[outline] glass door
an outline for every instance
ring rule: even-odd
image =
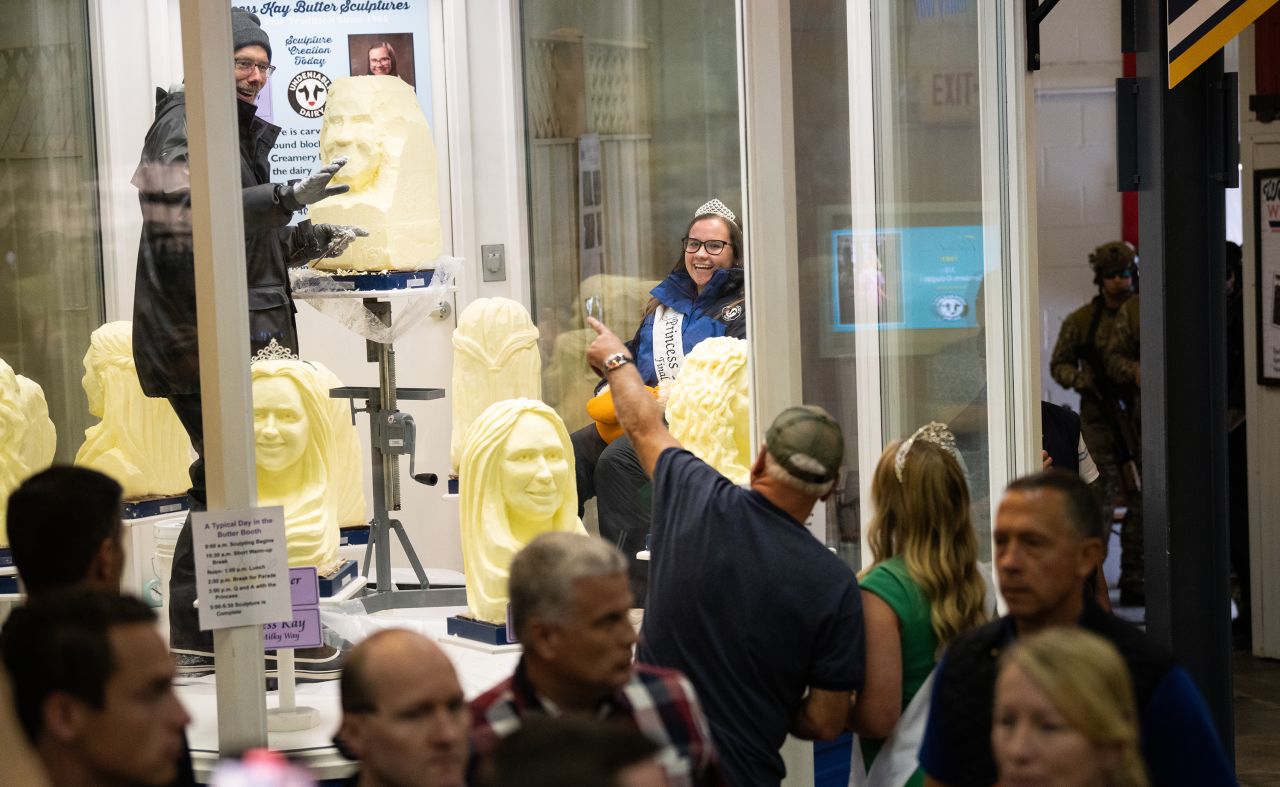
[[[864,524],[870,519],[869,482],[884,445],[931,421],[945,422],[955,433],[969,478],[983,559],[989,559],[992,500],[1010,476],[1039,467],[1035,383],[1023,370],[1036,368],[1035,345],[1025,343],[1037,324],[1022,317],[1032,288],[1022,113],[1024,73],[1016,8],[996,0],[919,0],[909,3],[876,3],[869,0],[792,0],[790,8],[795,149],[796,231],[804,399],[830,409],[851,436],[847,478],[825,510],[827,541],[855,565],[866,563]]]

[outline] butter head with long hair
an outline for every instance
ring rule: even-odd
[[[557,413],[542,402],[529,399],[499,401],[486,409],[471,425],[464,444],[460,466],[460,522],[469,614],[475,619],[496,624],[506,620],[509,566],[516,553],[538,534],[551,531],[586,533],[576,514],[577,496],[572,450],[567,430]]]
[[[85,430],[85,439],[75,456],[75,464],[95,469],[109,476],[122,486],[125,499],[157,495],[184,495],[191,482],[188,469],[193,457],[191,441],[171,406],[165,399],[146,397],[139,382],[133,356],[132,321],[117,321],[104,324],[91,334],[89,347],[83,359],[85,371],[82,381],[90,413],[101,421]]]
[[[358,442],[343,403],[329,397],[328,390],[341,384],[333,374],[319,365],[298,360],[265,360],[252,363],[255,439],[259,506],[281,505],[284,509],[290,567],[314,566],[324,575],[338,566],[339,525],[360,519],[364,506]]]
[[[26,477],[49,466],[56,449],[56,430],[49,416],[47,404],[41,386],[16,372],[0,358],[0,547],[8,547],[8,540],[5,526],[7,501],[9,496]]]
[[[467,306],[461,313],[451,341],[455,350],[451,397],[453,409],[450,454],[453,473],[458,473],[467,432],[472,422],[487,408],[496,402],[516,398],[541,399],[541,358],[538,345],[539,333],[523,305],[511,299],[496,297],[478,299]]]
[[[991,741],[1002,784],[1053,787],[1146,787],[1149,782],[1139,749],[1137,713],[1128,668],[1116,648],[1101,637],[1076,627],[1057,627],[1020,639],[1001,656],[996,686]]]
[[[666,412],[669,428],[672,434],[683,446],[737,485],[748,482],[752,455],[749,431],[749,406],[746,340],[729,337],[716,337],[702,341],[686,357],[679,377],[672,382]]]

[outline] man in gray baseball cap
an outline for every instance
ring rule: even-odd
[[[667,430],[660,405],[648,394],[623,342],[597,320],[587,319],[598,335],[586,353],[590,365],[608,379],[619,421],[631,439],[644,471],[654,480],[649,595],[636,660],[681,671],[691,680],[704,707],[728,783],[736,785],[778,785],[786,771],[778,751],[788,732],[803,739],[832,739],[843,731],[852,692],[861,688],[864,675],[864,633],[860,598],[853,572],[803,527],[816,502],[830,495],[843,460],[844,444],[840,427],[821,407],[789,407],[775,419],[751,469],[749,487],[739,487],[685,449]]]

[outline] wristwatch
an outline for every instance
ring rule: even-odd
[[[605,359],[604,364],[604,369],[606,373],[613,371],[633,362],[633,359],[625,354],[620,352],[612,355]]]

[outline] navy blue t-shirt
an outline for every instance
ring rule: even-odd
[[[703,706],[730,785],[777,785],[786,772],[779,750],[808,688],[849,692],[861,688],[864,675],[864,632],[860,598],[853,572],[800,524],[757,492],[736,486],[687,450],[672,448],[662,453],[655,467],[649,596],[636,660],[680,670],[692,681]]]

